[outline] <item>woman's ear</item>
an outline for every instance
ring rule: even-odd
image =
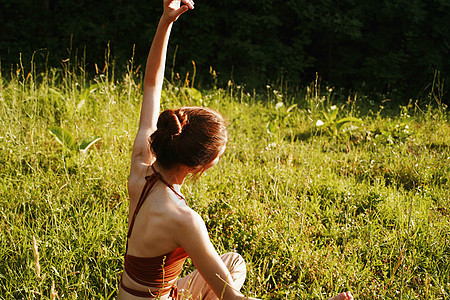
[[[201,172],[202,167],[200,166],[196,166],[198,167],[189,167],[189,173],[194,174]]]

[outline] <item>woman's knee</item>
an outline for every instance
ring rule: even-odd
[[[242,256],[237,253],[231,252],[223,255],[222,258],[224,262],[229,270],[233,280],[233,285],[235,289],[240,290],[245,281],[247,271],[245,262]]]
[[[227,252],[229,253],[222,254],[221,257],[225,264],[227,265],[228,269],[231,269],[236,266],[241,266],[242,264],[245,268],[245,261],[241,255],[235,252]]]
[[[229,252],[222,255],[221,256],[222,259],[225,264],[229,270],[232,276],[235,280],[239,277],[241,280],[238,281],[240,281],[244,278],[245,280],[246,272],[246,265],[245,261],[241,255],[237,253],[233,252]]]

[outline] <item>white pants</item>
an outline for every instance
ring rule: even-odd
[[[178,290],[178,300],[217,300],[218,298],[197,270],[184,277],[177,280],[175,284]],[[230,252],[220,256],[222,260],[230,271],[232,278],[234,282],[233,287],[240,290],[246,278],[246,267],[244,259],[239,254]]]

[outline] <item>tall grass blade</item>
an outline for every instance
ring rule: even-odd
[[[93,137],[84,139],[80,144],[78,148],[82,151],[86,151],[92,146],[100,140],[101,140],[101,137],[97,136],[98,137]]]

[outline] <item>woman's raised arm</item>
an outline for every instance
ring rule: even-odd
[[[160,110],[160,99],[164,76],[167,48],[168,43],[173,22],[177,20],[180,15],[190,9],[194,9],[194,2],[191,0],[163,0],[164,10],[159,22],[149,53],[146,66],[144,82],[144,93],[140,116],[139,129],[133,145],[132,164],[137,163],[149,163],[151,159],[151,154],[148,147],[148,138],[156,129],[156,125]],[[180,5],[182,1],[184,5]]]

